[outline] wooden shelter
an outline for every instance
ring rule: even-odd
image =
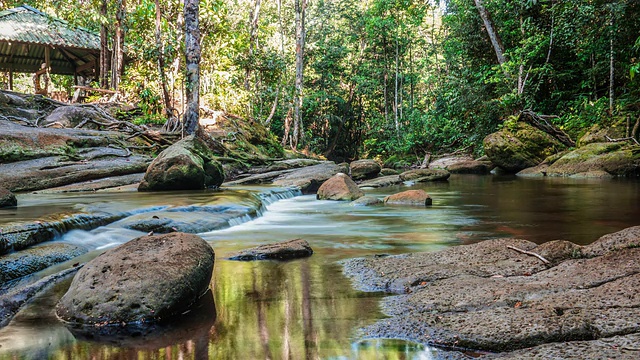
[[[41,12],[36,9],[25,5],[0,12],[0,71],[9,71],[9,87],[13,89],[13,72],[39,73],[43,69],[47,69],[48,73],[57,74],[74,75],[77,85],[79,76],[90,78],[95,78],[99,76],[100,36],[83,28],[73,26],[66,22]]]

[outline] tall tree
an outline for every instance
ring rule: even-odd
[[[108,44],[107,17],[107,0],[101,0],[100,15],[100,49],[101,47],[100,56],[100,62],[99,66],[100,78],[100,87],[106,90],[109,86],[109,67],[110,53]]]
[[[304,51],[305,41],[305,20],[307,4],[307,0],[295,0],[295,12],[296,34],[296,67],[295,84],[294,107],[294,124],[292,146],[295,149],[304,142],[304,136],[302,116],[303,94]]]
[[[184,114],[183,123],[185,133],[189,134],[193,134],[197,128],[199,123],[199,99],[200,77],[200,63],[201,57],[200,40],[199,17],[199,0],[185,0],[184,5],[185,41],[186,88],[185,90],[186,98],[186,109]]]
[[[491,17],[489,13],[486,9],[483,3],[483,0],[474,0],[477,9],[483,21],[486,30],[494,49],[498,62],[502,66],[504,66],[506,59],[504,55],[504,47],[502,43],[501,39],[495,28]]]
[[[126,9],[126,0],[117,0],[116,21],[115,37],[113,47],[112,70],[112,87],[118,91],[124,66],[124,53],[125,31]]]
[[[155,11],[156,15],[155,24],[155,35],[157,59],[157,64],[160,81],[161,90],[164,106],[164,111],[169,123],[173,123],[172,119],[175,117],[175,110],[173,107],[167,84],[167,77],[165,71],[165,63],[164,46],[162,38],[162,22],[160,2],[159,0],[155,0]]]

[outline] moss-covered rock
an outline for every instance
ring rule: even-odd
[[[17,206],[17,200],[14,194],[12,193],[8,190],[2,187],[0,187],[0,208],[7,207],[13,207]]]
[[[613,139],[617,139],[626,137],[626,120],[622,120],[610,126],[603,126],[599,124],[596,124],[591,127],[585,135],[584,135],[578,140],[577,145],[580,147],[591,143],[604,142],[608,141],[607,137]]]
[[[506,127],[495,133],[488,135],[484,140],[484,149],[491,162],[509,172],[517,172],[524,169],[538,165],[547,157],[565,149],[563,144],[548,134],[531,126],[523,122],[518,122],[510,127]]]
[[[215,159],[215,155],[199,137],[191,135],[169,147],[159,154],[147,169],[144,179],[137,190],[142,191],[165,190],[193,190],[220,186],[224,180],[224,172],[221,165]]]
[[[547,170],[547,175],[552,176],[568,176],[576,174],[598,171],[604,171],[615,176],[636,176],[640,175],[640,146],[617,142],[619,143],[592,143],[572,151],[566,154],[549,166]]]
[[[374,178],[379,174],[381,170],[381,166],[374,160],[370,159],[360,159],[362,160],[357,160],[350,163],[351,177],[355,180],[362,180]]]

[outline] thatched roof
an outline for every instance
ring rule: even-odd
[[[64,21],[43,13],[27,5],[17,7],[0,12],[0,70],[5,71],[11,70],[18,72],[34,72],[40,68],[45,58],[45,49],[49,47],[51,73],[70,74],[95,75],[100,49],[100,39],[99,35],[79,27],[73,26]]]

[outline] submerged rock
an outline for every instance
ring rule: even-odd
[[[446,180],[450,177],[450,173],[448,171],[439,169],[417,169],[404,172],[400,175],[400,179],[403,181],[428,182],[431,181],[441,181]]]
[[[362,330],[368,337],[400,338],[448,348],[464,348],[482,351],[503,352],[489,357],[524,358],[550,358],[553,353],[572,358],[591,358],[608,340],[635,350],[640,346],[639,338],[629,334],[640,334],[639,316],[640,298],[635,290],[640,284],[640,263],[636,260],[640,255],[640,226],[602,237],[591,245],[582,247],[566,241],[553,241],[539,245],[520,239],[499,239],[450,248],[437,252],[345,260],[345,272],[360,288],[370,291],[384,290],[401,294],[384,300],[383,311],[390,317]],[[626,358],[624,348],[610,353]],[[626,335],[617,340],[610,340],[617,335]],[[550,262],[545,263],[535,255],[539,255]]]
[[[61,243],[54,243],[33,247],[6,255],[0,257],[0,284],[32,274],[55,264],[63,262],[86,253],[86,249],[73,245]]]
[[[347,175],[343,173],[338,173],[323,183],[317,191],[317,199],[322,200],[343,200],[352,201],[364,196],[364,192],[360,190],[353,180]]]
[[[512,127],[506,126],[501,130],[487,136],[484,140],[484,149],[491,162],[505,170],[511,172],[517,172],[524,169],[538,165],[549,156],[565,149],[565,145],[550,135],[524,122],[518,122]]]
[[[384,202],[380,199],[372,196],[364,196],[351,202],[350,205],[355,206],[371,206],[381,204]]]
[[[368,159],[360,159],[362,160],[357,160],[350,163],[351,177],[355,180],[359,180],[370,179],[375,177],[379,174],[381,170],[381,166],[374,160]]]
[[[8,190],[2,187],[0,187],[0,208],[9,207],[13,207],[17,206],[17,199],[13,193],[12,193]]]
[[[69,289],[57,305],[56,312],[61,319],[72,323],[105,325],[109,324],[138,323],[164,319],[180,314],[191,307],[209,289],[214,263],[214,252],[207,242],[195,235],[180,233],[174,233],[165,235],[142,236],[106,252],[87,263],[76,275]]]
[[[307,241],[300,239],[294,239],[286,241],[272,244],[261,245],[253,248],[243,250],[229,257],[230,260],[246,261],[257,260],[287,260],[312,256],[313,251]]]
[[[432,204],[432,200],[430,196],[423,190],[408,190],[403,192],[391,195],[384,198],[384,203],[390,205],[400,205],[423,206],[427,206]]]
[[[137,190],[142,191],[167,190],[195,190],[220,186],[224,180],[224,174],[221,166],[215,159],[215,154],[207,146],[205,142],[195,135],[191,135],[172,145],[159,154],[157,158],[148,166],[144,179]]]

